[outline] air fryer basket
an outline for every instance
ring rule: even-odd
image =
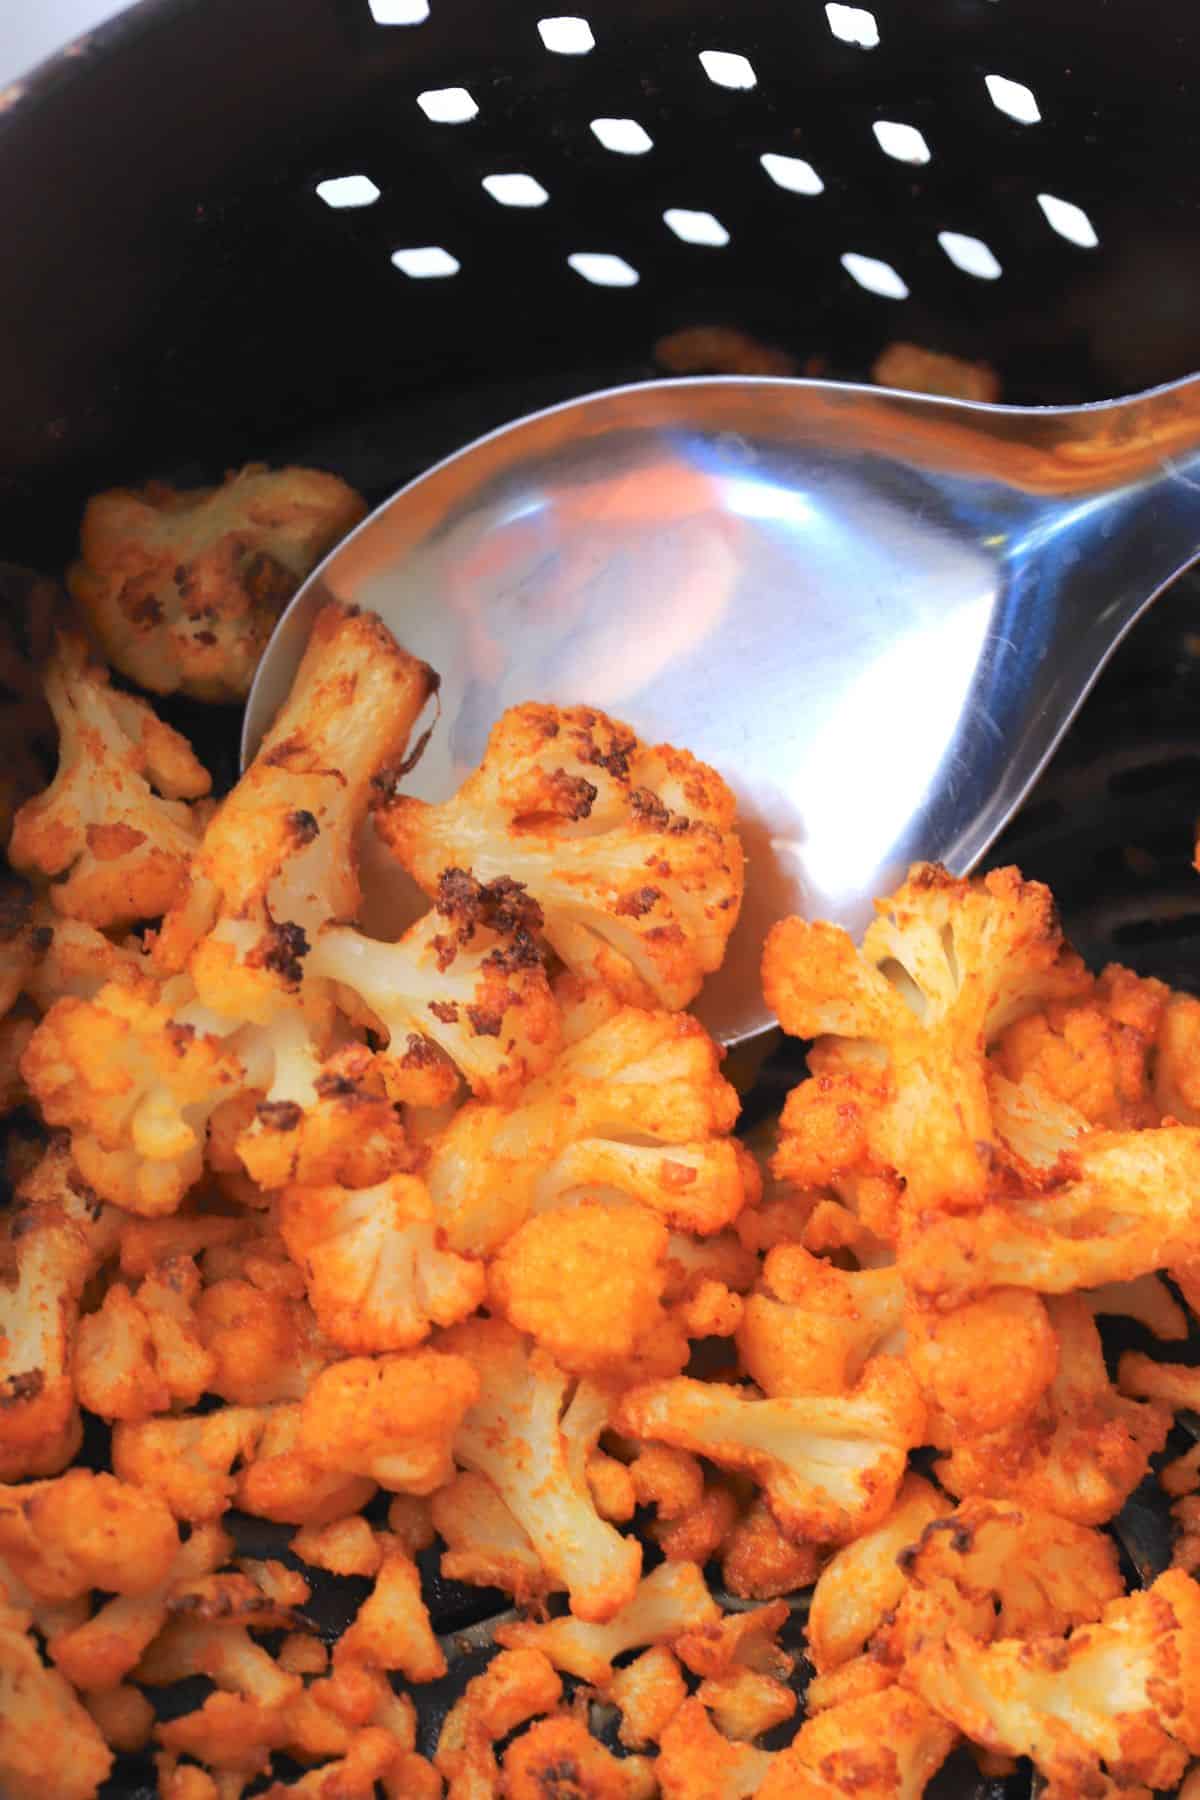
[[[0,293],[0,559],[58,570],[71,553],[81,501],[94,487],[153,475],[193,482],[251,457],[333,467],[376,501],[442,453],[511,416],[591,388],[652,375],[655,340],[687,324],[734,324],[792,353],[800,370],[863,380],[881,346],[898,337],[993,363],[1012,402],[1063,402],[1115,395],[1200,368],[1200,126],[1191,79],[1200,66],[1200,11],[1191,0],[873,0],[867,8],[792,0],[581,0],[569,20],[541,0],[145,0],[0,97],[0,234],[8,265]],[[1200,796],[1200,585],[1185,576],[1122,645],[1027,808],[992,855],[1052,884],[1080,950],[1200,990],[1200,882],[1190,867],[1190,832]],[[435,1622],[462,1650],[446,1680],[419,1696],[427,1747],[446,1702],[486,1655],[487,1622],[504,1598],[438,1581],[429,1569]],[[1154,1574],[1170,1554],[1166,1520],[1150,1489],[1132,1500],[1117,1529],[1131,1576]],[[1028,1795],[1029,1773],[989,1784],[959,1757],[929,1791],[940,1796]],[[801,1066],[792,1046],[771,1058],[747,1107],[751,1119],[775,1105]],[[332,1634],[358,1604],[360,1584],[328,1580],[313,1595],[319,1628]],[[317,183],[363,176],[379,191],[370,205],[329,206]],[[210,713],[202,748],[232,774],[233,719]],[[152,1793],[149,1762],[127,1759],[105,1792]],[[607,148],[595,120],[634,123],[640,149]],[[244,1520],[243,1547],[278,1549],[289,1533]],[[942,233],[979,241],[1000,269],[984,277],[958,265],[982,259]],[[870,290],[846,270],[845,254],[887,265]],[[579,255],[622,259],[597,284],[568,260]],[[524,175],[519,205],[483,186],[491,175]],[[171,1713],[196,1704],[198,1683],[164,1696]]]

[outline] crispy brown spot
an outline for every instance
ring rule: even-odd
[[[215,632],[207,628],[193,633],[193,642],[206,647],[215,647],[219,641]]]
[[[457,1004],[451,1002],[433,1001],[428,1003],[428,1008],[435,1017],[445,1024],[456,1024],[459,1016]]]
[[[302,1108],[294,1101],[264,1101],[258,1105],[256,1111],[258,1119],[268,1128],[282,1132],[292,1132],[301,1124],[303,1116]]]
[[[589,816],[598,791],[595,785],[582,776],[574,776],[559,767],[548,779],[551,801],[555,811],[572,820],[584,819]]]
[[[407,1049],[401,1061],[401,1067],[410,1070],[428,1067],[441,1062],[441,1055],[436,1045],[415,1033],[411,1033],[408,1038]],[[456,1021],[457,1017],[457,1008],[452,1008]],[[431,1003],[432,1008],[442,1003]]]
[[[302,977],[302,960],[310,948],[304,929],[298,924],[286,921],[279,924],[270,923],[260,943],[246,957],[247,966],[254,968],[260,967],[279,975],[291,985],[298,985]]]
[[[474,1035],[499,1037],[502,1027],[504,1009],[477,1005],[471,1005],[465,1009]]]
[[[45,1387],[45,1373],[40,1368],[11,1375],[0,1384],[0,1408],[29,1402],[39,1397]]]
[[[630,804],[640,823],[666,829],[670,821],[669,811],[660,798],[649,789],[643,787],[633,790],[630,796]]]
[[[297,847],[302,847],[312,842],[319,834],[319,825],[312,812],[306,809],[298,809],[288,814],[286,823]]]
[[[526,930],[518,927],[509,946],[492,950],[484,959],[482,967],[486,970],[493,970],[503,975],[515,973],[521,970],[542,965],[542,955],[536,943]]]
[[[468,870],[453,868],[443,871],[439,879],[436,908],[440,915],[454,923],[459,944],[469,943],[477,928],[481,927],[509,936],[522,928],[528,932],[539,930],[543,923],[542,909],[521,883],[503,875],[484,885]]]
[[[31,944],[35,953],[44,954],[52,946],[54,934],[52,928],[45,926],[40,926],[33,929],[31,936]]]
[[[614,728],[608,749],[604,751],[591,735],[590,730],[580,748],[581,761],[604,768],[618,781],[628,779],[629,761],[637,748],[637,739],[631,732],[619,733]],[[585,715],[587,727],[593,728],[600,723],[600,715],[589,713]]]
[[[618,916],[643,917],[661,897],[661,891],[654,886],[646,885],[624,896],[618,901],[615,911]]]
[[[161,623],[164,615],[162,606],[155,594],[151,593],[133,601],[125,607],[126,615],[132,624],[144,627],[152,627]]]
[[[242,588],[255,606],[280,607],[295,589],[296,581],[292,573],[265,551],[259,551],[248,558],[243,564],[241,572]]]
[[[332,1071],[325,1071],[316,1077],[314,1087],[319,1099],[340,1099],[359,1094],[361,1090],[353,1080],[345,1075]]]
[[[33,893],[29,884],[17,880],[4,882],[0,889],[0,941],[9,942],[27,923],[32,905]]]

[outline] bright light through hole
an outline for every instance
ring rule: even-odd
[[[682,241],[692,244],[716,247],[722,247],[730,242],[729,233],[715,216],[708,212],[674,208],[669,208],[663,214],[664,222]]]
[[[561,16],[539,20],[537,28],[545,48],[557,54],[572,55],[586,54],[594,48],[595,40],[588,21],[580,17],[570,16]]]
[[[549,198],[547,190],[533,177],[520,173],[490,175],[483,178],[482,185],[491,197],[504,206],[525,208],[543,206]]]
[[[586,281],[595,285],[614,287],[628,287],[636,284],[639,279],[638,272],[620,256],[608,253],[574,253],[567,258],[569,266]]]
[[[909,290],[901,275],[890,265],[882,260],[851,252],[843,254],[840,260],[846,271],[859,286],[882,297],[900,300],[908,298]]]
[[[1029,124],[1041,121],[1041,114],[1034,92],[1026,85],[995,74],[988,74],[985,79],[987,90],[995,107],[1019,122]]]
[[[760,157],[761,165],[773,182],[782,188],[792,192],[808,195],[817,195],[824,191],[824,183],[810,163],[803,159],[769,152]]]
[[[880,40],[877,22],[874,16],[869,10],[842,4],[831,3],[826,5],[825,11],[831,33],[840,40],[864,49],[871,49],[878,46]]]
[[[319,198],[332,208],[338,209],[363,207],[373,204],[380,196],[380,190],[370,178],[362,175],[351,175],[343,177],[326,179],[316,184],[316,192]]]
[[[982,240],[969,235],[946,231],[938,233],[938,242],[950,260],[962,271],[982,279],[997,279],[1001,273],[1001,266],[991,250]]]
[[[701,52],[699,58],[705,73],[714,84],[728,88],[746,90],[755,87],[757,78],[754,69],[748,58],[738,53],[711,50]]]
[[[391,257],[392,264],[407,276],[414,279],[442,278],[454,275],[461,268],[459,261],[442,247],[434,246],[426,246],[396,250]]]
[[[424,22],[429,16],[429,0],[367,0],[372,17],[377,24],[388,26],[395,25],[416,25]]]
[[[912,126],[891,121],[880,120],[873,123],[873,131],[880,146],[886,154],[895,159],[915,164],[926,164],[932,159],[928,145],[921,132]]]
[[[417,96],[417,104],[430,121],[440,123],[458,123],[465,122],[475,117],[480,109],[469,91],[461,87],[450,87],[442,89],[424,91]]]
[[[646,153],[653,147],[653,140],[642,126],[634,120],[623,118],[598,118],[591,121],[590,128],[601,144],[607,149],[614,152],[633,155]]]
[[[1061,236],[1080,247],[1091,248],[1098,246],[1099,239],[1092,222],[1084,210],[1075,204],[1049,194],[1043,193],[1038,195],[1038,202],[1050,226]]]

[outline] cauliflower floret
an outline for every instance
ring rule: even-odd
[[[355,1353],[406,1349],[426,1338],[432,1325],[449,1326],[470,1315],[482,1301],[487,1283],[483,1267],[441,1247],[431,1199],[423,1183],[412,1176],[396,1175],[379,1185],[357,1189],[338,1187],[289,1187],[280,1198],[280,1227],[289,1251],[304,1271],[309,1296],[323,1333],[341,1349]]]
[[[914,1304],[906,1309],[905,1355],[931,1407],[940,1415],[942,1430],[960,1429],[972,1435],[1001,1430],[1027,1418],[1052,1382],[1058,1365],[1058,1341],[1042,1299],[1026,1289],[998,1288],[949,1312],[932,1312]]]
[[[685,1632],[719,1624],[720,1614],[697,1565],[681,1561],[664,1563],[640,1581],[630,1601],[604,1623],[588,1622],[578,1617],[564,1616],[541,1623],[522,1621],[497,1626],[496,1641],[506,1648],[539,1650],[557,1668],[595,1686],[605,1687],[612,1678],[614,1660],[629,1650],[655,1644],[671,1644]]]
[[[610,1620],[634,1596],[641,1567],[640,1545],[618,1533],[597,1514],[586,1483],[586,1461],[608,1419],[609,1399],[581,1381],[564,1413],[570,1379],[551,1359],[502,1320],[476,1318],[451,1328],[439,1340],[442,1347],[470,1364],[478,1376],[478,1398],[463,1417],[452,1446],[457,1463],[488,1478],[529,1538],[548,1574],[569,1592],[572,1610],[581,1620]]]
[[[305,957],[320,927],[356,918],[361,903],[356,848],[375,780],[401,759],[411,730],[437,681],[432,671],[400,649],[376,616],[331,602],[318,613],[289,694],[244,774],[208,826],[194,861],[187,894],[165,919],[155,950],[156,963],[168,974],[188,967],[200,999],[217,1015],[263,1023],[293,1002],[303,979]]]
[[[144,1653],[136,1672],[138,1681],[150,1686],[165,1685],[197,1676],[205,1676],[223,1691],[242,1696],[265,1708],[277,1708],[301,1691],[301,1679],[282,1671],[264,1648],[253,1641],[244,1625],[186,1617],[171,1619]]]
[[[950,1512],[950,1504],[940,1492],[918,1474],[907,1474],[890,1513],[878,1526],[838,1550],[821,1571],[812,1596],[807,1627],[810,1658],[820,1674],[849,1661],[859,1653],[887,1615],[899,1604],[905,1590],[905,1574],[899,1560],[901,1553],[920,1539],[927,1525]]]
[[[772,928],[763,956],[765,995],[788,1032],[807,1039],[829,1034],[852,1042],[886,1083],[886,1098],[867,1126],[876,1159],[905,1179],[904,1210],[914,1216],[933,1207],[970,1212],[985,1199],[997,1142],[988,1099],[985,1056],[988,1045],[1012,1020],[1052,999],[1077,993],[1090,979],[1063,942],[1050,891],[1007,868],[973,881],[955,880],[939,867],[919,863],[897,893],[882,902],[858,952],[845,932],[827,924],[788,919]],[[800,1180],[787,1155],[790,1121],[785,1113],[777,1174]]]
[[[524,1529],[517,1521],[491,1482],[484,1476],[465,1469],[431,1497],[433,1523],[446,1546],[439,1565],[444,1579],[506,1590],[518,1605],[528,1607],[540,1602],[553,1585]]]
[[[509,1800],[541,1800],[566,1786],[573,1800],[645,1800],[656,1792],[656,1784],[644,1785],[640,1758],[617,1759],[591,1736],[582,1722],[566,1715],[540,1721],[511,1744],[503,1757],[504,1791]]]
[[[366,1477],[390,1490],[429,1495],[452,1476],[451,1448],[455,1453],[481,1394],[481,1378],[466,1355],[447,1353],[456,1348],[447,1334],[438,1350],[422,1349],[374,1357],[356,1357],[330,1365],[314,1380],[302,1402],[297,1447],[321,1469]]]
[[[784,1535],[762,1497],[755,1499],[729,1532],[722,1548],[721,1564],[723,1583],[730,1593],[742,1599],[768,1600],[809,1587],[817,1576],[821,1559],[817,1546],[807,1543],[794,1543]]]
[[[1200,1368],[1190,1365],[1161,1363],[1141,1352],[1131,1351],[1122,1355],[1119,1366],[1118,1384],[1122,1394],[1140,1400],[1150,1400],[1174,1411],[1197,1408],[1200,1403]]]
[[[612,1190],[644,1204],[681,1230],[715,1234],[758,1194],[758,1178],[752,1157],[727,1136],[738,1114],[737,1094],[719,1075],[719,1052],[700,1025],[688,1016],[626,1009],[568,1048],[510,1109],[467,1102],[433,1146],[426,1178],[450,1246],[465,1254],[488,1255],[536,1212],[556,1206],[578,1190]]]
[[[635,1354],[637,1347],[663,1320],[661,1297],[665,1283],[663,1263],[669,1236],[666,1225],[643,1208],[583,1200],[577,1205],[530,1218],[506,1243],[488,1269],[491,1304],[519,1330],[530,1334],[566,1371],[603,1375]],[[563,1305],[564,1292],[574,1296],[569,1307]]]
[[[313,1314],[304,1302],[236,1277],[219,1279],[201,1293],[195,1311],[196,1330],[205,1355],[212,1361],[208,1390],[237,1406],[260,1407],[302,1399],[316,1376],[335,1354],[319,1336]]]
[[[28,1629],[29,1616],[0,1605],[0,1782],[7,1800],[46,1800],[92,1800],[112,1768],[113,1758],[98,1728],[61,1674],[44,1666]]]
[[[85,1697],[84,1704],[108,1745],[117,1752],[136,1753],[144,1749],[150,1740],[155,1720],[154,1708],[138,1688],[128,1685],[120,1685]]]
[[[119,928],[163,915],[180,895],[200,834],[188,803],[208,793],[212,782],[183,737],[158,719],[146,702],[110,688],[106,671],[89,663],[86,641],[75,633],[61,633],[46,672],[46,692],[59,732],[58,770],[51,786],[17,813],[8,845],[14,868],[51,879],[50,900],[56,912],[101,928]]]
[[[147,1591],[117,1596],[99,1607],[92,1617],[50,1636],[48,1647],[52,1660],[77,1689],[87,1693],[109,1691],[129,1674],[167,1622],[169,1603],[174,1591],[209,1576],[228,1560],[234,1549],[233,1540],[218,1526],[211,1523],[195,1526],[186,1542],[179,1545],[161,1582]]]
[[[1141,978],[1115,963],[1104,970],[1090,992],[1070,1001],[1054,1001],[1010,1025],[992,1048],[992,1061],[1011,1082],[1020,1085],[1031,1075],[1055,1098],[1081,1113],[1091,1125],[1113,1130],[1136,1129],[1159,1125],[1163,1110],[1151,1090],[1151,1065],[1170,992],[1160,981]]]
[[[648,1527],[649,1533],[668,1560],[690,1560],[704,1565],[719,1554],[737,1523],[738,1507],[736,1498],[728,1485],[718,1481],[706,1485],[703,1496],[693,1509],[676,1518],[661,1516]]]
[[[744,859],[736,833],[734,796],[715,772],[682,750],[644,747],[629,728],[585,707],[561,709],[531,704],[510,709],[492,730],[482,763],[451,800],[437,807],[401,795],[377,811],[377,825],[384,842],[430,894],[447,867],[466,868],[485,883],[503,875],[524,884],[541,909],[545,939],[572,973],[611,988],[623,1002],[678,1010],[696,996],[705,975],[719,968],[740,907]]]
[[[330,928],[319,935],[308,959],[309,974],[333,981],[349,993],[369,1023],[387,1035],[388,1047],[380,1062],[394,1099],[427,1104],[428,1058],[418,1047],[434,1045],[448,1066],[456,1066],[478,1098],[506,1100],[551,1062],[559,1041],[559,1015],[531,929],[541,921],[539,911],[516,884],[501,878],[485,886],[457,868],[444,870],[437,886],[435,909],[413,925],[396,944],[380,942],[349,928]]]
[[[895,1267],[848,1272],[813,1256],[800,1245],[785,1245],[769,1251],[763,1267],[762,1291],[748,1296],[736,1340],[744,1367],[759,1387],[770,1396],[831,1395],[848,1392],[859,1379],[871,1355],[899,1346],[904,1306],[904,1285]]]
[[[1063,1153],[1040,1185],[967,1218],[932,1218],[919,1221],[901,1244],[901,1261],[909,1287],[921,1298],[946,1308],[994,1286],[1024,1283],[1048,1294],[1132,1279],[1173,1263],[1184,1263],[1200,1254],[1200,1127],[1166,1126],[1152,1131],[1089,1134]]]
[[[500,1774],[494,1753],[494,1745],[535,1716],[553,1711],[561,1699],[562,1685],[548,1659],[535,1649],[500,1650],[483,1672],[468,1683],[463,1695],[445,1715],[434,1759],[437,1769],[446,1777],[453,1800],[489,1800],[499,1789]]]
[[[620,1742],[630,1748],[639,1749],[660,1739],[667,1726],[687,1697],[687,1688],[677,1659],[669,1648],[660,1644],[648,1649],[614,1674],[605,1694],[607,1700],[618,1707],[622,1716],[619,1731]]]
[[[882,1521],[893,1503],[901,1481],[908,1452],[923,1440],[926,1413],[912,1376],[900,1360],[882,1356],[870,1362],[857,1388],[839,1397],[761,1398],[752,1391],[726,1384],[679,1378],[637,1387],[623,1396],[616,1414],[617,1428],[686,1448],[726,1468],[746,1472],[762,1485],[769,1506],[787,1535],[819,1542],[845,1542]]]
[[[37,958],[23,981],[24,990],[40,1013],[48,1011],[57,999],[67,996],[90,1000],[110,981],[123,981],[129,972],[146,967],[145,947],[135,935],[117,943],[84,921],[59,917],[42,898],[33,908],[31,928]]]
[[[258,1188],[271,1191],[291,1184],[371,1186],[395,1170],[410,1167],[413,1157],[398,1107],[390,1097],[382,1059],[362,1043],[346,1043],[320,1057],[318,1048],[328,1036],[325,1021],[310,1008],[307,1018],[303,1012],[283,1015],[263,1032],[274,1058],[270,1090],[263,1100],[245,1094],[230,1105],[241,1109],[239,1116],[225,1115],[235,1134],[231,1168],[243,1168]],[[210,1163],[216,1166],[210,1134]],[[213,1122],[213,1133],[224,1119]]]
[[[200,1286],[199,1272],[190,1256],[165,1258],[140,1285],[135,1296],[122,1281],[111,1284],[99,1309],[80,1320],[73,1355],[73,1375],[80,1403],[106,1419],[140,1420],[171,1408],[193,1406],[205,1391],[214,1391],[215,1360],[198,1335],[195,1306]]]
[[[697,1697],[710,1712],[717,1726],[726,1737],[740,1741],[752,1741],[789,1719],[796,1711],[797,1697],[791,1689],[773,1677],[742,1666],[726,1674],[705,1679],[697,1690]]]
[[[80,1425],[71,1373],[72,1346],[77,1328],[80,1296],[89,1279],[117,1243],[117,1215],[99,1203],[77,1173],[64,1145],[52,1143],[17,1188],[17,1203],[7,1216],[5,1233],[0,1239],[0,1466],[0,1482],[58,1473],[70,1461],[79,1444]],[[5,1279],[4,1262],[13,1269],[13,1280]]]
[[[662,1800],[750,1800],[759,1793],[775,1760],[775,1755],[725,1738],[713,1725],[702,1703],[694,1697],[686,1699],[664,1730],[660,1744],[660,1754],[654,1766],[660,1785]]]
[[[1048,1301],[1049,1316],[1059,1341],[1059,1365],[1054,1380],[1030,1420],[991,1435],[954,1437],[949,1453],[937,1465],[938,1478],[951,1493],[962,1496],[979,1494],[1033,1505],[1084,1525],[1099,1525],[1113,1517],[1147,1471],[1150,1457],[1162,1449],[1172,1421],[1169,1412],[1153,1404],[1144,1405],[1121,1396],[1108,1380],[1099,1336],[1090,1307],[1082,1296],[1068,1296]]]
[[[50,1600],[69,1600],[98,1587],[116,1593],[138,1594],[158,1585],[179,1549],[175,1521],[161,1499],[106,1474],[75,1468],[54,1479],[0,1490],[0,1555],[20,1570],[20,1578],[33,1595]]]
[[[384,1536],[381,1563],[371,1592],[335,1648],[335,1665],[342,1662],[361,1663],[383,1671],[398,1671],[410,1682],[421,1683],[435,1680],[446,1673],[446,1659],[432,1630],[428,1611],[422,1600],[419,1570],[402,1545]]]
[[[256,1412],[262,1431],[235,1480],[234,1497],[237,1507],[250,1514],[284,1524],[321,1525],[367,1505],[377,1490],[374,1481],[320,1463],[302,1448],[303,1409],[300,1404],[282,1404]]]
[[[112,664],[140,685],[158,693],[184,692],[205,702],[244,700],[266,642],[284,607],[311,569],[367,512],[363,499],[335,475],[293,466],[272,472],[265,465],[251,464],[226,476],[222,486],[180,491],[157,481],[140,490],[114,489],[90,498],[81,523],[81,559],[69,570],[68,581]]]
[[[1155,1101],[1162,1114],[1188,1124],[1200,1124],[1200,1000],[1190,994],[1171,992],[1161,1016],[1153,1061],[1153,1085]]]
[[[920,1698],[893,1687],[829,1708],[806,1721],[791,1744],[776,1756],[758,1792],[761,1800],[835,1800],[918,1800],[953,1748],[958,1733]]]
[[[982,1643],[959,1627],[927,1636],[905,1666],[902,1679],[940,1713],[986,1749],[1029,1757],[1065,1794],[1142,1792],[1142,1787],[1171,1788],[1181,1779],[1191,1753],[1200,1749],[1200,1720],[1194,1671],[1200,1652],[1200,1588],[1180,1571],[1168,1571],[1147,1590],[1110,1602],[1098,1623],[1081,1626],[1069,1635]]]
[[[308,1564],[341,1576],[355,1575],[369,1579],[378,1572],[383,1552],[381,1538],[361,1516],[351,1515],[320,1525],[308,1525],[297,1531],[290,1543],[292,1553]]]
[[[236,1486],[234,1466],[253,1455],[262,1435],[266,1416],[261,1408],[229,1407],[197,1417],[158,1418],[137,1422],[117,1422],[112,1436],[112,1463],[118,1477],[163,1498],[175,1517],[196,1524],[214,1521],[232,1504]]]

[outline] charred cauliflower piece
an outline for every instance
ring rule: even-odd
[[[516,884],[501,878],[485,886],[461,869],[448,869],[439,877],[435,909],[392,944],[373,940],[348,927],[323,930],[308,959],[308,974],[334,982],[352,995],[355,1011],[388,1038],[380,1064],[393,1099],[427,1105],[431,1064],[459,1070],[475,1095],[487,1099],[509,1099],[533,1076],[547,1068],[559,1043],[559,1015],[531,930],[541,919],[537,908]]]
[[[227,476],[221,487],[181,491],[159,482],[139,490],[115,489],[89,500],[81,525],[81,555],[67,579],[113,666],[143,687],[160,694],[182,691],[204,701],[244,700],[263,649],[284,606],[312,568],[367,513],[364,501],[336,476],[297,467],[273,471],[254,463]]]
[[[470,1364],[479,1378],[478,1398],[463,1417],[452,1446],[456,1463],[487,1478],[526,1534],[555,1585],[569,1591],[572,1610],[581,1620],[611,1619],[634,1594],[641,1566],[641,1549],[635,1540],[624,1538],[597,1513],[586,1481],[586,1462],[608,1420],[608,1402],[585,1382],[579,1384],[568,1405],[569,1378],[543,1350],[534,1347],[503,1320],[476,1318],[450,1329],[439,1338],[439,1347]]]
[[[950,1512],[950,1504],[938,1490],[917,1474],[907,1474],[890,1512],[880,1524],[837,1551],[821,1571],[812,1596],[807,1629],[810,1656],[819,1674],[836,1668],[858,1654],[885,1618],[903,1598],[906,1578],[900,1560],[902,1553],[919,1541],[928,1524]]]
[[[12,1280],[0,1272],[0,1482],[58,1474],[78,1449],[80,1427],[71,1367],[82,1290],[106,1256],[116,1247],[118,1226],[112,1210],[102,1206],[77,1174],[66,1147],[54,1143],[19,1187],[0,1248],[11,1254]]]
[[[786,1030],[799,1037],[834,1039],[873,1074],[876,1086],[864,1144],[847,1147],[846,1167],[868,1152],[877,1165],[905,1179],[905,1211],[973,1211],[985,1200],[997,1140],[988,1099],[985,1056],[990,1042],[1022,1013],[1081,990],[1090,979],[1063,941],[1051,895],[1041,884],[1024,882],[1015,869],[998,870],[976,880],[956,880],[934,865],[915,865],[903,886],[878,906],[859,951],[839,927],[788,918],[768,935],[763,964],[764,992]],[[783,1179],[803,1180],[806,1160],[789,1141],[803,1119],[803,1085],[785,1109],[775,1171]]]
[[[803,1724],[792,1744],[775,1757],[758,1793],[763,1800],[918,1800],[955,1745],[957,1730],[920,1698],[894,1687],[826,1709]]]
[[[118,929],[161,916],[180,898],[200,833],[188,803],[210,792],[210,778],[183,737],[158,719],[146,702],[111,688],[106,671],[90,663],[83,637],[63,631],[45,672],[46,694],[59,732],[58,770],[50,786],[18,811],[8,844],[13,867],[49,879],[51,903],[58,913],[102,929]]]
[[[570,971],[635,1005],[679,1009],[696,996],[705,975],[718,968],[738,915],[743,885],[743,857],[735,829],[734,797],[717,774],[682,750],[644,747],[629,728],[585,707],[563,709],[531,704],[510,709],[492,730],[482,763],[452,799],[437,807],[408,797],[393,798],[376,815],[382,840],[431,895],[446,868],[463,867],[484,883],[503,877],[520,882],[541,907],[545,939]]]
[[[62,1675],[43,1664],[31,1633],[29,1616],[0,1604],[0,1784],[9,1800],[44,1800],[51,1794],[58,1800],[93,1800],[109,1773],[114,1759],[99,1730]]]
[[[563,1051],[551,1068],[526,1089],[513,1109],[467,1103],[433,1146],[426,1178],[450,1246],[463,1253],[484,1255],[499,1247],[534,1212],[551,1208],[581,1189],[602,1196],[606,1189],[651,1208],[671,1225],[708,1235],[721,1230],[759,1190],[754,1159],[728,1136],[738,1112],[737,1093],[719,1075],[719,1050],[690,1016],[623,1009]]]
[[[904,1309],[904,1286],[895,1267],[847,1272],[810,1254],[801,1245],[782,1245],[767,1253],[761,1291],[747,1297],[735,1339],[746,1371],[767,1395],[840,1394],[852,1389],[872,1355],[884,1348],[898,1347]]]

